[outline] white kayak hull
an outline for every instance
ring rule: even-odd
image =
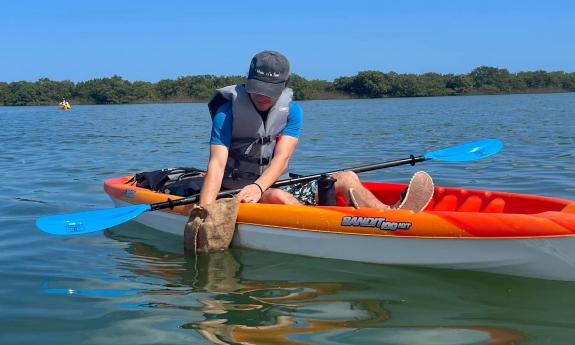
[[[374,236],[325,232],[272,227],[254,224],[238,224],[232,244],[234,246],[274,252],[371,263],[472,270],[527,277],[558,280],[575,281],[575,237],[504,238],[487,239],[473,238],[419,238]],[[186,216],[160,211],[142,213],[135,221],[156,230],[182,236],[187,220]],[[126,206],[131,204],[112,197],[116,206]]]

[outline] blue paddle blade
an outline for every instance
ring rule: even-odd
[[[41,230],[48,233],[58,235],[74,235],[94,232],[110,228],[128,221],[145,212],[150,210],[150,205],[146,204],[137,204],[123,207],[107,209],[103,209],[66,214],[58,215],[53,215],[41,217],[36,221],[36,226]]]
[[[497,153],[502,149],[503,143],[497,139],[484,139],[439,150],[430,152],[423,155],[427,159],[432,159],[451,162],[460,162],[477,160],[485,158]]]

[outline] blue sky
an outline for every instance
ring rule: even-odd
[[[78,81],[118,74],[129,80],[157,81],[161,79],[195,74],[244,75],[252,56],[259,51],[269,49],[281,51],[291,60],[293,72],[310,79],[331,79],[369,69],[405,73],[467,73],[477,66],[484,65],[506,68],[513,72],[536,69],[575,71],[575,1],[474,1],[387,1],[383,0],[319,1],[239,1],[121,1],[30,1],[3,1],[0,5],[0,81],[33,80],[43,77],[58,80]]]

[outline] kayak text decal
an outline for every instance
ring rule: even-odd
[[[81,232],[85,231],[85,227],[84,224],[80,221],[76,222],[72,221],[66,221],[66,230],[70,233]]]
[[[377,228],[383,230],[409,230],[413,224],[409,222],[402,222],[388,221],[383,217],[369,217],[347,216],[343,216],[342,219],[341,226],[364,227],[368,227]]]
[[[124,194],[126,197],[131,198],[135,197],[136,193],[136,191],[131,189],[126,189],[124,192]]]

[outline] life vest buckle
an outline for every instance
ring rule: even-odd
[[[239,170],[238,168],[234,168],[232,171],[231,176],[233,180],[239,180],[240,176],[239,175]]]
[[[263,144],[267,144],[272,142],[272,140],[271,136],[268,136],[264,137],[260,137],[257,141],[257,143],[263,145]]]

